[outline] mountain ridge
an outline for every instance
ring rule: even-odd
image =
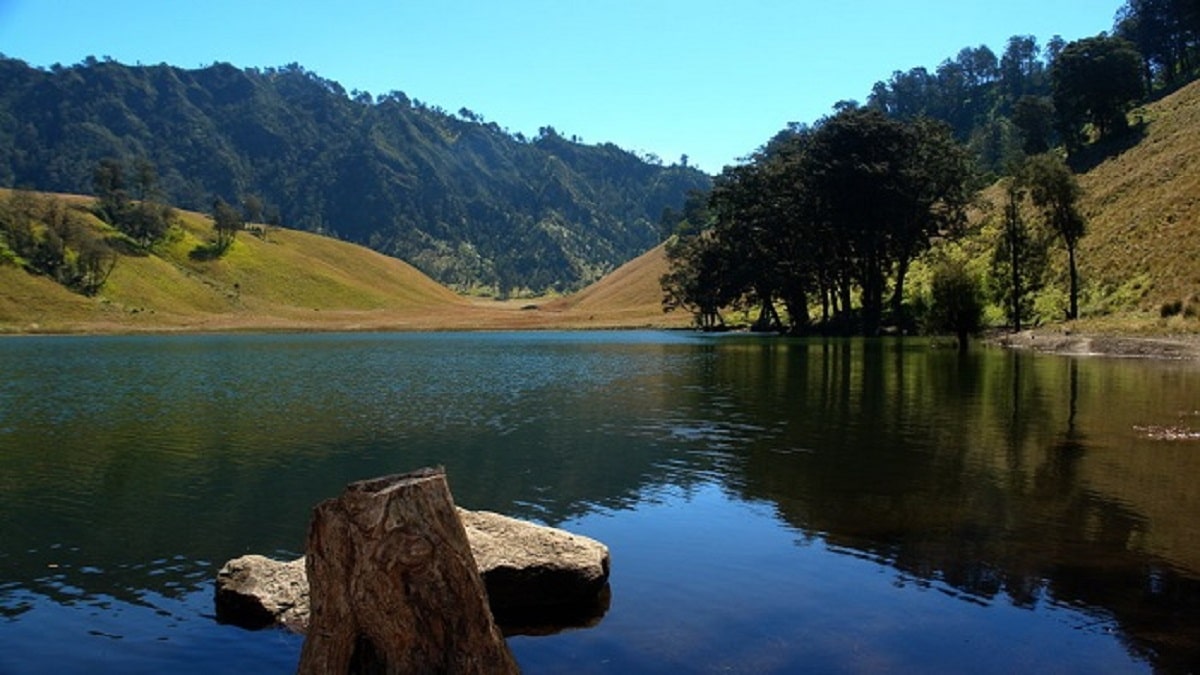
[[[534,139],[511,133],[465,109],[456,116],[395,91],[379,96],[349,92],[294,63],[281,68],[241,69],[222,62],[191,71],[167,65],[135,66],[91,59],[71,67],[34,68],[17,59],[0,57],[0,148],[0,185],[54,192],[90,193],[92,171],[101,159],[146,160],[156,168],[163,198],[183,208],[205,212],[216,196],[236,204],[250,195],[262,201],[269,218],[289,227],[338,237],[404,259],[444,284],[458,289],[483,288],[498,294],[576,290],[653,246],[662,238],[657,225],[664,207],[679,207],[688,191],[706,189],[710,177],[688,166],[653,164],[612,144],[585,145],[544,126]]]

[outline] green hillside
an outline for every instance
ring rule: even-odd
[[[107,281],[94,298],[78,294],[44,276],[35,275],[14,264],[0,264],[0,332],[267,329],[419,325],[428,315],[469,306],[467,301],[402,261],[359,247],[314,234],[280,228],[270,229],[264,238],[242,232],[224,256],[215,260],[195,259],[194,252],[202,249],[212,237],[212,223],[206,216],[182,211],[167,238],[152,248],[151,254],[121,254]],[[102,233],[108,227],[78,207],[73,215]]]
[[[212,219],[193,212],[180,212],[168,236],[145,252],[125,250],[95,296],[74,292],[47,275],[26,271],[0,238],[0,333],[90,333],[299,330],[486,330],[509,329],[664,327],[686,326],[690,318],[680,313],[664,315],[658,305],[657,277],[666,269],[660,246],[581,293],[544,302],[524,300],[500,301],[458,295],[406,263],[358,245],[315,234],[281,228],[266,228],[265,237],[242,231],[226,253],[216,260],[195,255],[208,247],[214,235]],[[91,214],[91,198],[56,195],[33,195],[38,199],[65,202],[73,221],[113,243],[121,237]],[[0,189],[0,208],[13,193]]]
[[[395,91],[384,94],[351,93],[294,63],[283,68],[243,69],[220,63],[192,71],[167,65],[131,66],[91,58],[75,66],[40,69],[0,55],[0,154],[0,186],[79,194],[93,193],[93,173],[100,160],[116,157],[132,176],[143,163],[154,168],[163,199],[179,207],[207,213],[216,197],[237,205],[250,198],[262,207],[261,219],[291,228],[331,235],[404,259],[447,286],[496,292],[576,290],[659,243],[658,221],[665,208],[679,208],[689,190],[707,188],[710,178],[694,168],[651,161],[609,143],[591,144],[546,125],[531,139],[465,109],[453,114]]]

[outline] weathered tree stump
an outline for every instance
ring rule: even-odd
[[[306,566],[310,587],[311,617],[297,672],[304,674],[363,672],[378,673],[515,673],[520,672],[490,613],[485,591],[442,469],[425,470],[350,484],[339,498],[324,501],[315,508],[308,535]]]

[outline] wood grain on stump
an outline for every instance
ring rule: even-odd
[[[379,673],[515,673],[519,670],[492,617],[482,582],[442,469],[424,469],[416,472],[353,483],[337,498],[324,501],[315,508],[308,535],[306,558],[312,612],[299,666],[299,674],[364,672]]]

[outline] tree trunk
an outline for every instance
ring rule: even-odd
[[[1078,276],[1075,255],[1075,246],[1073,242],[1068,245],[1069,281],[1069,301],[1068,320],[1074,320],[1078,318]]]
[[[302,674],[350,673],[518,673],[518,668],[490,613],[486,593],[442,470],[425,470],[350,484],[339,498],[324,501],[315,508],[307,539],[307,575],[310,583],[311,619],[298,670]]]

